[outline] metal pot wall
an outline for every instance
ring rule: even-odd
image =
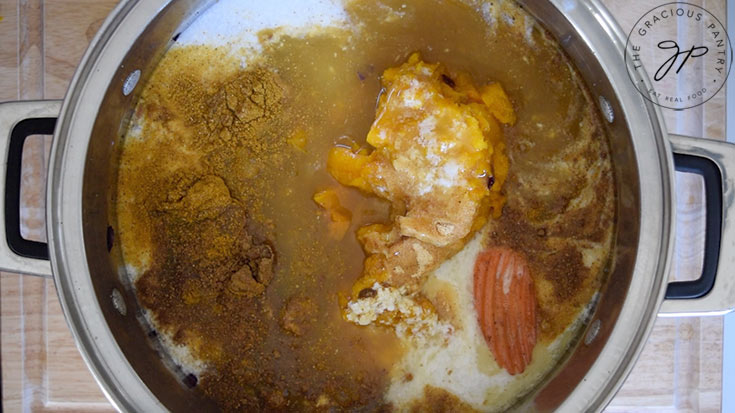
[[[78,67],[64,102],[16,102],[0,104],[0,151],[6,166],[0,169],[0,178],[5,196],[0,198],[0,233],[0,266],[5,270],[53,277],[66,318],[84,359],[112,403],[121,411],[197,411],[213,406],[171,374],[136,318],[137,303],[121,272],[125,270],[114,236],[115,181],[120,142],[142,86],[173,39],[213,1],[209,0],[132,0],[121,2],[104,24]],[[735,195],[735,145],[666,134],[659,108],[642,97],[630,82],[624,61],[625,36],[598,0],[528,0],[521,3],[550,31],[575,63],[608,121],[618,194],[614,260],[610,278],[581,342],[571,350],[566,362],[525,403],[538,410],[601,411],[619,388],[640,352],[657,315],[721,314],[735,308],[735,225],[733,199]],[[704,273],[700,281],[666,284],[673,248],[674,221],[674,164],[677,168],[704,175],[707,199],[707,229]],[[54,133],[47,190],[48,245],[22,240],[19,229],[20,158],[25,137],[32,134],[47,134]]]

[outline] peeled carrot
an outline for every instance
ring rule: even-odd
[[[494,247],[481,252],[477,257],[474,270],[474,291],[475,307],[482,333],[498,364],[512,375],[522,373],[530,363],[537,338],[536,325],[536,302],[534,286],[525,258],[520,254],[507,247]]]

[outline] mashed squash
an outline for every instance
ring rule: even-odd
[[[425,63],[417,52],[402,65],[388,69],[382,75],[383,91],[379,100],[375,120],[367,136],[368,149],[347,145],[336,146],[329,153],[327,169],[338,182],[390,201],[394,212],[389,225],[373,225],[362,228],[357,235],[368,254],[363,276],[353,287],[353,297],[358,298],[360,292],[378,282],[385,282],[396,287],[405,286],[413,293],[429,272],[460,250],[471,236],[486,223],[489,215],[499,216],[503,203],[502,186],[509,170],[499,118],[512,123],[515,115],[510,102],[497,82],[479,90],[465,73],[452,73],[439,63]]]

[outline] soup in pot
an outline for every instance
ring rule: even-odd
[[[294,1],[270,6],[223,0],[215,4],[178,37],[144,87],[123,144],[117,186],[116,223],[130,284],[144,310],[138,315],[185,385],[213,400],[222,410],[501,411],[516,406],[555,369],[587,320],[608,270],[615,215],[615,190],[608,144],[600,115],[569,59],[538,23],[514,2],[469,0]]]

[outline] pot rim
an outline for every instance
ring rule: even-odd
[[[87,150],[94,123],[106,92],[127,53],[150,22],[171,0],[129,0],[120,3],[107,18],[85,54],[71,82],[63,104],[51,150],[47,196],[47,232],[52,269],[62,309],[80,353],[109,400],[121,411],[162,411],[166,409],[131,367],[107,324],[91,278],[83,239],[82,192]],[[559,408],[563,411],[601,410],[612,398],[633,366],[651,330],[664,295],[673,246],[674,226],[673,158],[660,109],[642,97],[630,82],[624,61],[625,37],[619,26],[599,0],[549,0],[565,16],[581,38],[596,54],[615,91],[624,113],[623,117],[631,134],[637,163],[640,186],[640,233],[633,274],[620,315],[601,353],[580,382]]]
[[[128,51],[150,22],[171,0],[125,0],[116,6],[99,29],[82,59],[71,81],[62,106],[51,148],[47,192],[47,227],[50,261],[55,284],[63,312],[82,357],[106,396],[119,411],[167,411],[165,407],[144,383],[129,363],[107,324],[93,286],[84,248],[82,221],[82,190],[87,148],[96,116],[106,91]]]
[[[635,364],[652,329],[665,294],[673,252],[675,223],[674,219],[675,203],[673,154],[669,141],[661,108],[643,97],[629,80],[627,64],[633,59],[625,59],[626,34],[600,0],[577,1],[551,0],[594,52],[616,93],[626,121],[635,153],[640,189],[639,221],[640,231],[634,269],[625,299],[612,331],[602,351],[573,392],[559,407],[559,411],[601,411],[615,395]],[[604,37],[613,44],[610,48],[594,47],[592,40]],[[645,71],[637,70],[637,80],[650,87],[651,83]]]

